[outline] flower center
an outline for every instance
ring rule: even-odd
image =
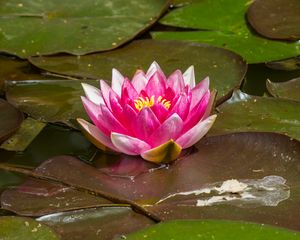
[[[155,97],[153,96],[150,97],[152,98],[146,97],[147,98],[139,97],[138,99],[134,100],[135,108],[139,111],[140,111],[145,107],[152,107],[155,103]],[[156,101],[158,103],[162,103],[165,108],[168,109],[170,108],[171,104],[171,102],[165,99],[164,100],[162,96],[159,96]]]

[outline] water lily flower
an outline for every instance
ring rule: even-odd
[[[208,131],[214,123],[216,115],[209,116],[212,104],[211,93],[209,89],[209,79],[206,78],[196,85],[195,81],[194,66],[189,67],[183,75],[179,69],[175,71],[167,78],[157,63],[153,62],[146,73],[140,70],[137,71],[131,81],[115,69],[112,70],[112,84],[111,88],[104,80],[100,80],[100,89],[85,83],[82,84],[86,97],[82,97],[82,101],[86,111],[94,125],[82,119],[77,119],[88,139],[96,145],[99,149],[124,153],[130,155],[139,155],[146,160],[157,163],[165,163],[176,159],[183,149],[190,147],[200,140]]]

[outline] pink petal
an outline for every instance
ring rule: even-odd
[[[113,150],[118,151],[118,150],[112,143],[110,137],[109,137],[102,132],[94,125],[93,125],[86,121],[82,119],[78,119],[78,122],[90,135],[94,137],[94,139],[107,147]]]
[[[203,121],[200,120],[195,126],[175,140],[176,143],[180,145],[183,149],[191,146],[198,142],[209,130],[212,126],[215,120],[217,115],[213,115],[207,118]]]
[[[123,108],[123,117],[119,119],[122,123],[123,126],[126,126],[126,129],[131,133],[133,134],[130,134],[135,136],[134,130],[136,126],[135,123],[135,119],[137,118],[137,114],[135,110],[128,104],[125,104]]]
[[[193,65],[191,66],[184,72],[183,76],[185,85],[188,85],[191,89],[195,87],[195,78],[194,67]]]
[[[121,118],[123,115],[123,108],[121,104],[120,103],[120,98],[114,91],[110,91],[109,94],[109,98],[110,104],[112,111],[113,115],[117,117],[115,118]]]
[[[111,110],[110,102],[109,99],[110,91],[113,91],[109,85],[103,80],[100,80],[100,87],[102,96],[106,106]]]
[[[101,114],[101,110],[100,106],[97,105],[89,100],[85,97],[81,97],[81,99],[83,103],[83,105],[88,115],[94,124],[103,132],[108,135],[109,134],[109,130],[105,127],[102,124],[101,119],[99,119],[99,115]]]
[[[207,76],[206,78],[196,85],[196,87],[192,89],[192,97],[190,109],[194,109],[193,108],[202,98],[209,88],[209,79]]]
[[[165,92],[166,88],[165,80],[163,76],[158,72],[155,72],[151,77],[148,82],[145,88],[145,90],[147,94],[149,97],[153,96],[157,97],[159,96],[163,96]]]
[[[185,120],[189,112],[190,104],[190,100],[188,96],[184,93],[181,93],[179,97],[175,104],[172,108],[170,112],[169,111],[169,116],[175,113],[177,113],[183,121],[184,120]]]
[[[190,112],[190,113],[184,123],[184,127],[183,132],[185,132],[191,128],[200,121],[204,114],[208,105],[208,104],[210,97],[210,92],[209,89],[200,101]]]
[[[112,88],[115,92],[117,94],[120,96],[121,96],[121,91],[124,80],[124,77],[123,76],[118,70],[113,68],[112,71]]]
[[[137,70],[132,80],[132,84],[136,90],[138,94],[141,90],[144,89],[148,81],[148,78],[147,80],[145,73],[141,70]]]
[[[132,137],[127,135],[120,134],[115,132],[112,132],[111,135],[111,140],[114,145],[119,151],[129,155],[139,155],[143,152],[147,151],[147,150],[151,149],[151,146],[145,142],[137,138]]]
[[[182,74],[180,70],[177,70],[171,74],[167,80],[167,82],[168,86],[174,90],[175,94],[177,94],[183,91],[184,87],[184,80]]]
[[[102,97],[101,93],[99,89],[89,84],[83,83],[81,83],[82,86],[86,96],[89,100],[98,105],[103,104],[104,104],[104,101]]]
[[[147,140],[152,133],[160,126],[160,122],[159,121],[155,115],[149,107],[144,107],[138,114],[136,119],[135,120],[135,125],[134,130],[135,134],[138,138],[143,140],[147,142]]]
[[[133,100],[137,99],[139,96],[138,92],[136,90],[130,81],[126,78],[124,81],[123,85],[122,86],[122,99],[128,97],[129,98]],[[124,99],[123,101],[123,102],[127,100]]]
[[[164,106],[162,103],[158,103],[154,104],[151,108],[151,109],[156,116],[157,118],[160,122],[161,123],[163,123],[166,119],[169,113],[169,112]]]
[[[159,72],[161,76],[165,79],[166,79],[166,78],[162,70],[156,61],[154,61],[150,66],[146,74],[146,78],[149,80],[153,75],[154,73]]]
[[[149,138],[147,142],[151,144],[152,147],[155,147],[159,145],[172,139],[176,139],[181,132],[182,130],[183,123],[182,119],[178,116],[179,115],[175,113],[171,116],[161,125],[156,130]]]
[[[105,105],[101,105],[101,113],[99,116],[102,125],[111,132],[116,132],[124,134],[129,134],[129,131],[121,124],[119,120],[115,118],[115,117],[111,112]]]

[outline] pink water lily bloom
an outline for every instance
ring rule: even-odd
[[[137,71],[131,81],[127,78],[122,76],[115,68],[112,72],[112,84],[111,88],[104,80],[100,80],[100,89],[85,83],[82,84],[86,97],[82,97],[82,101],[86,111],[94,125],[82,119],[77,119],[85,134],[95,145],[103,150],[107,150],[124,153],[130,155],[139,155],[146,160],[159,163],[172,161],[178,157],[182,149],[189,148],[197,142],[208,132],[215,120],[216,115],[209,116],[211,104],[211,93],[209,89],[209,79],[206,78],[196,85],[195,81],[194,66],[189,67],[183,75],[179,69],[175,71],[167,78],[157,63],[153,62],[146,73],[140,70]]]

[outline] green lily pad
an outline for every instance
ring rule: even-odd
[[[211,88],[218,91],[219,101],[225,98],[234,88],[239,86],[245,74],[247,67],[242,58],[232,52],[202,44],[172,41],[139,40],[141,41],[135,41],[128,45],[120,49],[99,54],[94,54],[80,57],[79,59],[71,56],[47,57],[41,57],[31,58],[30,60],[34,65],[47,71],[84,78],[101,79],[110,80],[112,68],[118,69],[122,74],[131,78],[137,69],[142,69],[146,70],[154,60],[158,62],[166,74],[171,74],[174,70],[179,69],[184,72],[190,65],[194,65],[197,82],[199,82],[205,77],[209,76],[211,81]],[[152,49],[147,51],[144,49]]]
[[[193,31],[159,32],[152,32],[153,39],[166,40],[187,40],[197,42],[206,43],[212,45],[229,49],[239,54],[246,59],[248,63],[254,63],[265,62],[282,59],[295,56],[300,54],[300,42],[290,43],[277,41],[266,39],[252,33],[248,27],[244,16],[251,0],[204,0],[197,3],[193,3],[181,8],[176,9],[168,14],[160,20],[160,23],[171,26],[196,29]]]
[[[268,90],[271,95],[278,98],[282,98],[291,100],[300,101],[300,78],[296,78],[286,82],[275,83],[268,80],[266,84]]]
[[[300,56],[293,58],[291,58],[279,61],[275,61],[266,63],[266,66],[272,69],[281,70],[289,71],[298,70],[300,69]]]
[[[0,192],[7,187],[17,185],[24,181],[24,176],[19,175],[17,174],[2,170],[0,170]],[[2,209],[2,206],[1,207]]]
[[[300,176],[299,172],[300,142],[283,135],[272,133],[238,133],[204,138],[193,148],[187,150],[179,160],[170,165],[154,169],[150,165],[148,170],[128,178],[127,166],[120,164],[118,174],[107,174],[107,166],[96,168],[70,156],[58,156],[50,159],[41,164],[37,170],[40,175],[56,179],[68,185],[93,192],[101,191],[122,199],[128,199],[146,207],[149,211],[159,216],[162,220],[179,219],[204,219],[211,218],[218,219],[241,220],[275,225],[300,231],[300,224],[297,220],[300,195]],[[26,201],[27,210],[35,208],[30,203]],[[234,190],[235,184],[243,189]],[[227,188],[225,183],[229,184],[232,188]],[[136,157],[137,160],[143,161],[140,157]],[[117,166],[113,163],[112,169]]]
[[[6,101],[0,99],[0,143],[2,142],[11,136],[20,126],[23,120],[23,115],[21,112]]]
[[[83,2],[79,0],[51,1],[45,3],[38,0],[11,0],[0,3],[0,14],[1,18],[0,23],[1,36],[0,41],[0,50],[9,53],[17,55],[22,58],[26,58],[30,56],[50,54],[65,52],[80,55],[93,52],[113,49],[129,41],[156,22],[160,15],[167,9],[169,4],[167,0],[128,0],[125,5],[123,0],[109,2],[102,0],[88,0]]]
[[[79,97],[84,95],[81,84],[83,81],[71,80],[29,80],[27,81],[8,81],[6,88],[6,97],[9,102],[33,118],[45,122],[61,122],[73,127],[75,126],[71,120],[79,117],[88,119]],[[99,82],[96,81],[84,81],[86,82],[95,85]]]
[[[180,239],[192,240],[196,239],[203,240],[212,240],[210,239],[219,240],[238,240],[242,239],[247,240],[263,240],[267,239],[278,240],[296,240],[300,239],[300,233],[264,225],[242,222],[219,221],[211,220],[204,221],[187,220],[183,221],[173,221],[161,223],[140,231],[125,236],[127,240],[136,240],[145,239],[158,240],[165,239],[182,240]],[[123,238],[115,238],[119,240]]]
[[[260,34],[265,37],[273,39],[295,40],[300,39],[300,2],[297,0],[255,0],[248,9],[247,14],[247,18],[252,27]]]
[[[40,132],[46,125],[46,124],[35,120],[31,118],[26,118],[22,123],[20,127],[15,134],[0,145],[0,148],[10,151],[24,151],[27,147]]]
[[[300,103],[292,101],[272,98],[251,96],[237,90],[229,100],[218,107],[219,114],[215,123],[209,133],[210,136],[236,132],[275,132],[287,135],[295,139],[300,140],[300,121],[299,123],[300,115]]]
[[[10,216],[12,217],[0,217],[0,239],[11,240],[15,239],[30,240],[57,240],[61,239],[53,230],[42,223],[40,223],[30,218],[25,218]]]
[[[54,156],[59,155],[64,155],[64,154],[76,156],[81,159],[88,162],[92,159],[95,154],[96,154],[97,150],[80,132],[64,128],[60,126],[51,125],[47,125],[32,142],[21,154],[17,152],[2,150],[4,149],[0,149],[0,162],[4,163],[15,164],[21,166],[33,167],[37,166],[47,159]]]
[[[64,240],[84,239],[91,240],[101,239],[102,240],[110,240],[115,237],[126,234],[151,226],[153,222],[144,216],[134,212],[129,207],[108,207],[110,208],[102,207],[104,208],[80,210],[48,215],[38,218],[37,220],[50,226],[61,235]]]

